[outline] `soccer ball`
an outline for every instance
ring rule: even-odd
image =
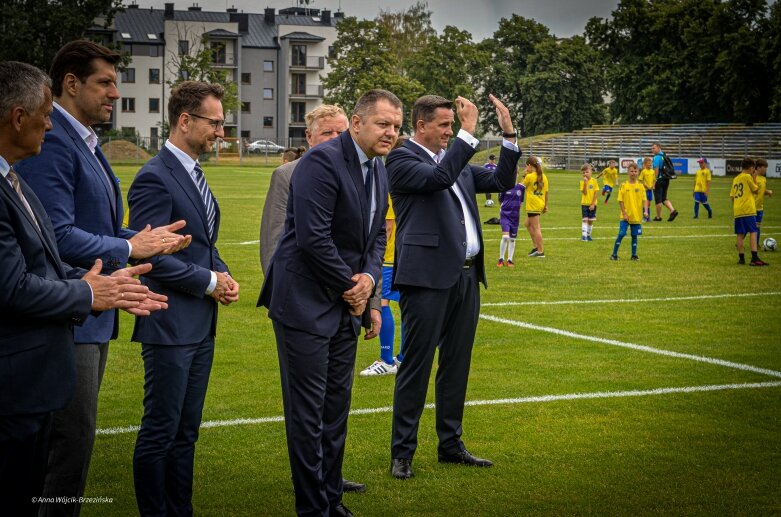
[[[770,237],[764,239],[763,244],[763,249],[766,251],[775,251],[777,247],[777,242],[774,238]]]
[[[489,199],[485,201],[485,206],[488,207],[493,207],[494,205],[494,204],[493,200]]]

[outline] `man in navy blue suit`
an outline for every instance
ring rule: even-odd
[[[154,266],[153,272],[142,279],[153,291],[169,296],[169,311],[143,319],[137,317],[132,339],[141,342],[145,373],[144,412],[135,447],[133,463],[137,504],[141,515],[192,515],[192,491],[194,454],[214,352],[218,303],[228,305],[239,299],[239,284],[232,278],[216,247],[220,223],[219,206],[207,183],[198,160],[199,156],[210,151],[218,137],[223,137],[224,115],[221,101],[224,91],[221,85],[186,80],[171,91],[168,109],[171,133],[162,150],[138,171],[129,191],[130,227],[138,230],[149,224],[160,226],[186,219],[192,238],[191,244],[177,253],[148,259]]]
[[[91,41],[77,40],[63,46],[53,60],[50,72],[53,84],[54,108],[51,118],[53,128],[47,134],[40,154],[18,164],[16,169],[36,193],[52,221],[60,254],[64,260],[75,266],[90,267],[98,257],[108,272],[124,267],[130,259],[146,258],[156,254],[173,252],[188,243],[184,237],[171,232],[185,226],[182,220],[171,226],[137,232],[123,228],[123,203],[118,181],[102,152],[92,125],[109,121],[115,100],[119,98],[115,67],[120,55]],[[62,497],[75,498],[73,503],[43,504],[42,516],[78,515],[80,510],[78,499],[84,492],[95,435],[98,395],[105,367],[109,340],[117,337],[118,317],[116,311],[107,311],[90,317],[75,330],[77,377],[75,394],[69,405],[54,415],[49,465],[43,495],[48,498]]]
[[[37,515],[47,461],[51,412],[65,408],[73,394],[76,377],[73,340],[73,325],[82,323],[91,312],[120,308],[142,315],[165,307],[165,298],[153,295],[131,275],[150,271],[149,264],[114,271],[111,276],[101,276],[102,260],[95,260],[89,271],[72,267],[61,261],[52,224],[35,193],[13,168],[19,161],[40,151],[45,131],[51,129],[52,98],[49,78],[35,67],[17,62],[1,62],[0,67],[0,215],[0,498],[3,514],[18,516]]]
[[[479,282],[486,284],[483,241],[475,193],[500,192],[510,189],[515,183],[517,163],[521,155],[509,111],[499,100],[490,95],[504,138],[498,167],[495,171],[468,163],[480,141],[473,137],[478,118],[477,107],[468,100],[458,96],[455,105],[462,128],[447,151],[454,116],[452,102],[442,97],[427,94],[417,100],[412,111],[414,136],[388,155],[387,164],[391,194],[397,222],[396,247],[393,282],[400,294],[400,306],[405,334],[405,354],[395,382],[391,452],[391,474],[403,480],[413,476],[412,461],[417,445],[417,435],[435,352],[439,349],[436,383],[436,429],[438,437],[438,457],[440,462],[486,467],[492,466],[492,461],[471,455],[461,439],[464,405],[473,344],[480,308]]]
[[[311,149],[300,159],[292,178],[285,229],[270,264],[258,303],[268,308],[276,336],[279,358],[288,449],[296,498],[296,510],[299,515],[352,515],[342,503],[342,468],[358,335],[368,301],[380,276],[385,243],[385,214],[387,210],[387,177],[380,156],[388,155],[397,137],[402,121],[402,104],[395,95],[385,90],[370,90],[358,100],[351,117],[349,131]]]

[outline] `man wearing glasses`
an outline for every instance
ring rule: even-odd
[[[232,278],[216,247],[220,221],[219,206],[207,183],[198,159],[201,154],[209,152],[218,137],[223,137],[224,116],[221,101],[224,91],[220,85],[186,80],[172,91],[168,104],[170,136],[157,156],[151,159],[137,174],[129,190],[130,228],[139,229],[150,223],[154,226],[184,219],[192,239],[190,246],[174,254],[150,258],[155,274],[146,277],[143,282],[156,292],[169,296],[169,310],[153,319],[136,319],[132,340],[141,342],[145,373],[144,412],[136,443],[133,463],[136,497],[140,515],[192,515],[192,490],[194,453],[214,352],[218,302],[226,306],[239,299],[239,284]]]

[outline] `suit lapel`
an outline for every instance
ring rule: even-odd
[[[209,232],[206,211],[203,200],[190,174],[186,171],[181,163],[169,150],[164,147],[158,155],[170,171],[174,179],[180,186],[193,205],[200,216],[205,234],[208,236]],[[212,240],[216,237],[219,218],[219,211],[216,199],[212,194],[215,204],[215,228]]]
[[[107,162],[99,164],[98,159],[99,148],[96,148],[96,153],[93,155],[86,143],[77,132],[70,122],[56,108],[52,113],[52,117],[60,125],[73,141],[74,146],[81,154],[84,161],[89,164],[91,170],[97,177],[100,182],[103,186],[113,211],[114,220],[116,220],[117,193],[115,183],[113,186],[109,181],[109,176],[114,177],[109,171],[111,170]],[[105,169],[105,173],[101,168],[101,164]]]
[[[371,200],[366,198],[362,168],[352,137],[348,131],[344,131],[339,137],[343,148],[343,155],[347,167],[348,173],[351,178],[356,190],[360,205],[361,219],[364,231],[364,235],[368,238],[369,230],[368,225],[370,224],[364,214],[369,214]],[[375,183],[375,193],[376,191],[376,181]]]

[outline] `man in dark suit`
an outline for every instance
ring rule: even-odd
[[[138,230],[149,224],[156,226],[169,224],[173,221],[186,220],[192,237],[190,246],[174,254],[147,259],[155,266],[152,273],[142,280],[153,290],[167,295],[171,301],[169,312],[144,319],[137,318],[132,339],[141,342],[145,373],[144,413],[136,443],[133,463],[136,496],[140,515],[191,515],[194,452],[214,353],[218,302],[227,305],[239,299],[239,284],[232,278],[216,247],[220,223],[220,210],[198,162],[199,155],[210,151],[218,137],[223,137],[224,115],[221,101],[224,91],[221,85],[186,80],[171,91],[168,108],[171,133],[162,150],[137,173],[129,191],[130,227]]]
[[[400,306],[406,341],[404,359],[397,374],[394,396],[391,454],[391,474],[402,480],[413,476],[412,461],[416,449],[419,420],[423,410],[435,351],[439,348],[438,370],[436,378],[436,428],[439,441],[438,454],[440,462],[489,467],[493,462],[470,455],[461,441],[463,412],[473,344],[480,308],[479,282],[486,284],[483,242],[475,193],[506,191],[515,184],[517,163],[520,156],[511,118],[506,107],[491,95],[504,138],[497,171],[469,164],[479,142],[473,137],[478,117],[477,108],[468,100],[458,96],[455,103],[462,129],[446,152],[454,118],[452,102],[439,96],[426,95],[416,101],[412,113],[414,137],[388,155],[387,166],[397,225],[394,283],[400,294]]]
[[[370,90],[358,100],[351,118],[349,131],[308,151],[300,160],[292,180],[285,230],[273,258],[257,304],[268,307],[275,331],[279,356],[288,449],[296,498],[296,510],[299,515],[352,515],[342,503],[342,467],[358,334],[361,326],[361,316],[380,276],[385,243],[384,219],[387,208],[387,180],[383,164],[377,157],[386,155],[395,143],[402,120],[401,103],[395,95],[384,90]]]
[[[76,40],[65,45],[54,58],[50,71],[53,83],[54,109],[51,116],[52,128],[47,134],[40,154],[19,163],[15,168],[37,194],[52,221],[61,258],[74,266],[89,267],[99,257],[108,272],[124,267],[130,258],[139,259],[162,253],[172,253],[188,243],[184,237],[171,232],[185,226],[182,220],[171,226],[137,232],[123,229],[123,203],[118,181],[100,149],[97,136],[90,126],[110,120],[114,102],[119,96],[116,86],[116,65],[120,58],[119,54],[87,40]],[[116,311],[106,311],[90,317],[75,331],[77,379],[74,397],[66,408],[55,413],[53,420],[49,462],[43,494],[45,498],[70,497],[74,502],[43,504],[42,516],[71,516],[80,514],[79,497],[83,496],[95,436],[98,396],[106,362],[109,340],[117,337],[119,317]]]
[[[76,377],[73,340],[73,323],[80,323],[93,311],[123,308],[142,314],[165,307],[164,298],[149,299],[150,292],[131,276],[149,271],[149,264],[116,271],[110,277],[99,275],[103,263],[99,258],[89,271],[73,268],[61,261],[52,224],[36,195],[12,168],[15,163],[40,151],[45,131],[51,129],[52,98],[49,79],[39,69],[17,62],[1,62],[0,67],[0,231],[0,499],[4,514],[17,516],[38,514],[37,498],[41,496],[48,452],[49,423],[51,412],[65,407],[73,394]]]

